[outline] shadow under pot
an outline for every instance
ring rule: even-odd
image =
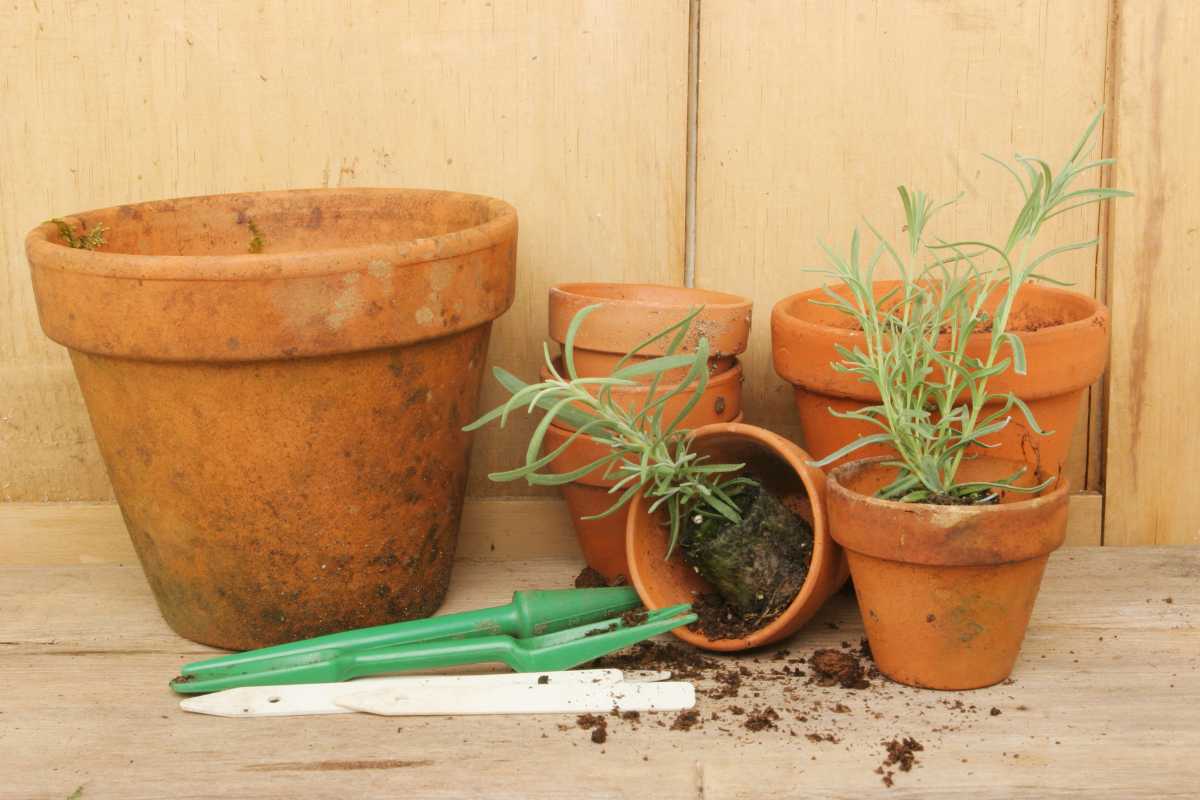
[[[685,642],[704,649],[716,651],[738,651],[767,645],[787,638],[804,626],[845,582],[849,572],[840,546],[829,536],[825,507],[825,476],[821,470],[808,466],[809,455],[789,440],[757,426],[723,422],[699,428],[692,432],[691,447],[696,452],[709,457],[712,463],[745,463],[744,473],[757,478],[763,490],[779,500],[788,511],[802,519],[811,533],[810,555],[801,584],[779,614],[737,637],[708,636],[695,625],[675,629],[672,633]],[[630,503],[625,539],[631,580],[647,609],[657,609],[680,603],[695,603],[714,596],[715,587],[700,576],[684,557],[686,531],[668,560],[669,524],[663,512],[650,513],[648,499],[640,493]]]
[[[700,335],[708,338],[710,349],[709,374],[718,375],[733,367],[737,356],[746,350],[750,332],[752,305],[750,300],[733,294],[686,287],[649,284],[605,283],[570,283],[552,286],[549,292],[549,336],[562,346],[573,317],[583,308],[598,303],[603,305],[584,320],[575,338],[574,357],[577,372],[582,377],[604,377],[610,375],[620,360],[651,336],[682,320],[697,307],[703,306],[679,352],[694,352]],[[670,336],[643,349],[631,362],[665,355]],[[682,380],[686,368],[662,374],[666,380]],[[642,376],[640,380],[647,382],[654,376]]]
[[[620,496],[609,491],[620,478],[615,474],[606,476],[603,469],[598,468],[580,478],[559,487],[569,510],[586,563],[611,582],[628,577],[630,572],[625,549],[626,507],[600,519],[587,519],[609,509]],[[741,421],[741,394],[743,375],[741,366],[735,361],[732,368],[710,379],[701,398],[688,414],[682,427],[694,429],[714,422]],[[549,470],[557,474],[567,473],[583,467],[610,452],[607,445],[589,436],[581,436],[574,441],[566,451],[549,465]],[[633,411],[644,407],[648,397],[648,385],[631,387],[613,387],[613,401]],[[574,430],[564,425],[552,424],[547,431],[541,454],[548,454],[567,442]],[[684,392],[665,403],[663,419],[672,420],[689,400],[689,393]],[[655,396],[667,395],[676,385],[664,383],[657,388]],[[549,372],[543,368],[543,379],[549,378]],[[596,387],[588,387],[595,394]]]
[[[988,391],[1002,396],[1011,391],[1028,405],[1045,437],[1034,432],[1016,408],[1007,427],[991,438],[999,447],[985,451],[988,456],[1022,462],[1035,471],[1059,475],[1066,463],[1074,429],[1089,388],[1106,369],[1109,343],[1109,309],[1090,296],[1053,287],[1030,284],[1019,289],[1009,327],[1018,334],[1024,346],[1028,368],[1024,376],[1010,370],[989,378]],[[860,437],[879,432],[870,422],[833,417],[828,410],[851,411],[881,402],[877,389],[851,374],[835,371],[831,365],[841,360],[836,346],[866,351],[865,337],[853,319],[838,310],[813,303],[827,298],[821,288],[792,295],[776,303],[771,316],[772,355],[776,373],[791,384],[805,447],[818,461]],[[966,354],[985,360],[990,344],[990,333],[977,333],[969,337]],[[887,446],[872,444],[826,467],[827,471],[853,460],[888,454]],[[881,297],[899,285],[894,280],[874,283],[875,296]],[[846,296],[847,287],[834,285],[833,290]],[[1000,408],[999,404],[985,406],[985,413]],[[980,448],[972,448],[972,454],[985,454]]]
[[[903,684],[925,688],[962,691],[1002,682],[1013,670],[1033,609],[1049,554],[1064,543],[1067,522],[1068,488],[1065,478],[1038,496],[1006,491],[998,504],[962,506],[904,503],[879,499],[873,495],[893,480],[897,469],[886,465],[887,457],[852,462],[830,472],[828,480],[828,514],[832,535],[845,549],[863,621],[876,665],[883,674]],[[963,462],[958,479],[993,481],[1014,473],[1020,462],[981,458]],[[1026,487],[1035,485],[1032,475],[1024,477]]]
[[[488,197],[423,190],[328,189],[196,197],[116,207],[74,215],[64,221],[76,231],[105,226],[107,242],[95,250],[73,248],[52,223],[38,226],[26,241],[41,324],[48,337],[68,347],[102,456],[136,551],[165,620],[181,636],[221,648],[244,649],[428,615],[441,605],[449,582],[466,481],[470,439],[460,428],[474,416],[491,326],[513,301],[517,216],[511,205]]]

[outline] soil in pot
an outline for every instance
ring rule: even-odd
[[[715,516],[705,519],[698,525],[691,519],[680,541],[684,561],[711,585],[714,591],[701,595],[693,605],[700,619],[691,627],[711,639],[741,638],[777,618],[791,603],[800,590],[808,574],[813,552],[813,531],[811,525],[788,507],[784,501],[760,485],[746,488],[734,498],[743,519],[736,524]]]
[[[631,580],[647,608],[655,609],[683,602],[692,603],[703,619],[696,625],[674,630],[675,636],[701,648],[722,651],[746,650],[783,639],[802,627],[844,582],[848,572],[842,552],[826,532],[823,472],[808,465],[809,456],[788,440],[762,428],[727,422],[698,429],[691,434],[691,450],[718,463],[745,463],[744,474],[755,478],[762,486],[763,511],[755,510],[752,496],[745,499],[745,527],[729,526],[729,541],[691,541],[692,533],[685,528],[677,551],[668,559],[669,533],[658,513],[650,514],[647,499],[640,494],[631,501],[625,537]],[[689,562],[688,550],[726,563],[714,567],[714,578],[721,581],[720,571],[743,574],[743,580],[764,580],[765,589],[752,591],[748,606],[730,605],[730,598],[739,594],[728,587],[726,597]],[[732,560],[727,554],[739,539],[746,552]],[[768,547],[764,539],[780,538]],[[788,532],[786,536],[774,536],[780,529]],[[767,516],[773,523],[762,527]]]

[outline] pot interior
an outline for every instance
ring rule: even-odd
[[[106,242],[98,252],[150,256],[231,256],[252,253],[251,244],[257,230],[264,253],[276,254],[352,248],[368,244],[395,243],[446,235],[483,225],[503,213],[504,206],[481,196],[427,190],[387,189],[334,189],[219,195],[150,202],[86,212],[66,219],[70,223],[84,222],[89,230],[98,224],[106,226]],[[50,241],[63,244],[56,233]]]
[[[1087,295],[1035,285],[1026,285],[1019,290],[1008,326],[1009,330],[1028,332],[1065,325],[1087,319],[1096,313],[1096,302]],[[819,305],[812,300],[823,302],[830,300],[823,290],[818,289],[796,295],[784,302],[783,311],[787,315],[812,324],[847,330],[858,330],[858,324],[854,319],[835,308]],[[874,286],[875,297],[879,298],[891,291],[899,284],[895,281],[877,281]],[[995,291],[985,304],[986,311],[993,312],[1001,297]],[[850,297],[850,288],[840,284],[828,287],[841,297]]]
[[[895,479],[899,470],[895,467],[886,465],[876,458],[849,463],[836,471],[838,483],[850,491],[870,497]],[[972,481],[994,481],[1005,478],[1026,466],[1022,462],[987,457],[963,460],[957,474],[957,480],[961,482]],[[1015,503],[1046,495],[1056,490],[1057,482],[1036,494],[1013,492],[1003,492],[1000,496],[1000,504]],[[1033,487],[1050,476],[1027,470],[1013,482],[1020,487]],[[918,508],[929,508],[918,504]]]

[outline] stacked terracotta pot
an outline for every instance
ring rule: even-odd
[[[573,283],[551,287],[549,303],[549,336],[561,345],[565,340],[570,320],[584,307],[601,302],[603,306],[587,318],[576,335],[574,359],[578,374],[588,377],[606,377],[626,354],[651,336],[683,318],[699,306],[703,306],[682,349],[693,353],[701,335],[707,337],[712,355],[709,360],[710,378],[704,395],[687,416],[682,427],[690,429],[714,423],[735,421],[741,419],[742,369],[736,357],[746,349],[750,330],[752,302],[737,295],[691,288],[647,284]],[[598,520],[585,519],[608,509],[617,498],[608,491],[617,480],[598,470],[562,487],[587,564],[611,581],[630,575],[624,545],[625,510]],[[550,466],[558,474],[577,469],[604,455],[608,447],[590,438],[579,440]],[[650,377],[639,386],[613,389],[614,400],[632,410],[642,407],[648,398]],[[551,427],[543,447],[546,453],[562,445],[572,430],[557,424]],[[654,396],[666,394],[685,377],[685,369],[663,375]],[[667,404],[664,417],[669,419],[680,411],[690,397],[685,393]],[[642,351],[638,358],[646,359],[664,355],[668,342],[662,341]]]

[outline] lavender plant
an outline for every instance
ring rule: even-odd
[[[497,419],[503,427],[512,412],[524,407],[528,414],[538,407],[545,412],[531,435],[521,467],[489,474],[491,480],[502,482],[523,479],[532,485],[563,485],[601,469],[605,477],[617,479],[609,492],[614,495],[614,505],[589,520],[609,516],[624,507],[639,491],[645,490],[652,513],[665,508],[670,522],[669,558],[687,521],[697,524],[713,518],[735,523],[742,521],[736,498],[743,489],[757,484],[753,479],[737,474],[745,465],[714,463],[689,449],[684,420],[699,401],[708,383],[709,342],[701,336],[694,354],[679,353],[691,324],[702,309],[695,309],[683,319],[648,338],[623,357],[608,377],[580,377],[574,365],[574,343],[582,322],[602,304],[581,308],[568,327],[563,348],[563,375],[559,371],[547,346],[542,346],[550,379],[530,385],[498,366],[493,369],[495,377],[512,395],[507,401],[464,428],[469,432]],[[546,469],[582,436],[604,443],[609,451],[592,462],[573,471],[557,474]],[[639,409],[629,410],[613,400],[613,388],[636,385],[642,376],[651,376],[646,401]],[[542,455],[546,433],[555,421],[575,429],[562,445]],[[683,381],[659,392],[664,373],[683,368],[687,370]],[[640,361],[632,360],[649,347],[666,339],[665,355]],[[666,403],[679,395],[689,397],[680,412],[670,419],[665,418]]]
[[[906,502],[995,502],[998,491],[1039,492],[1055,479],[1033,486],[1015,486],[1024,469],[995,482],[957,480],[958,470],[972,448],[995,447],[988,439],[1005,428],[1018,412],[1038,434],[1043,434],[1027,405],[1014,394],[989,391],[989,379],[1010,369],[1025,375],[1027,362],[1021,340],[1009,327],[1018,291],[1034,279],[1065,285],[1039,272],[1050,259],[1067,252],[1096,246],[1097,238],[1040,250],[1035,245],[1046,222],[1069,211],[1132,194],[1114,188],[1071,188],[1080,175],[1114,163],[1108,158],[1090,160],[1086,157],[1102,115],[1099,111],[1057,173],[1041,158],[1015,154],[1013,164],[987,157],[1006,169],[1019,185],[1025,199],[1004,243],[928,238],[926,232],[936,214],[959,199],[937,204],[925,193],[901,186],[898,190],[904,213],[906,237],[896,246],[868,222],[875,247],[866,255],[856,228],[846,255],[823,245],[830,266],[819,271],[842,282],[843,293],[825,286],[826,301],[812,301],[838,310],[853,318],[864,334],[866,349],[838,347],[841,358],[833,367],[877,388],[881,402],[850,412],[829,411],[835,416],[866,421],[881,431],[858,439],[816,463],[822,467],[871,444],[887,444],[897,455],[887,463],[899,469],[895,480],[878,492],[878,497]],[[900,276],[895,288],[877,297],[874,286],[882,263],[893,265]],[[987,353],[981,358],[967,354],[967,342],[974,333],[989,335]]]

